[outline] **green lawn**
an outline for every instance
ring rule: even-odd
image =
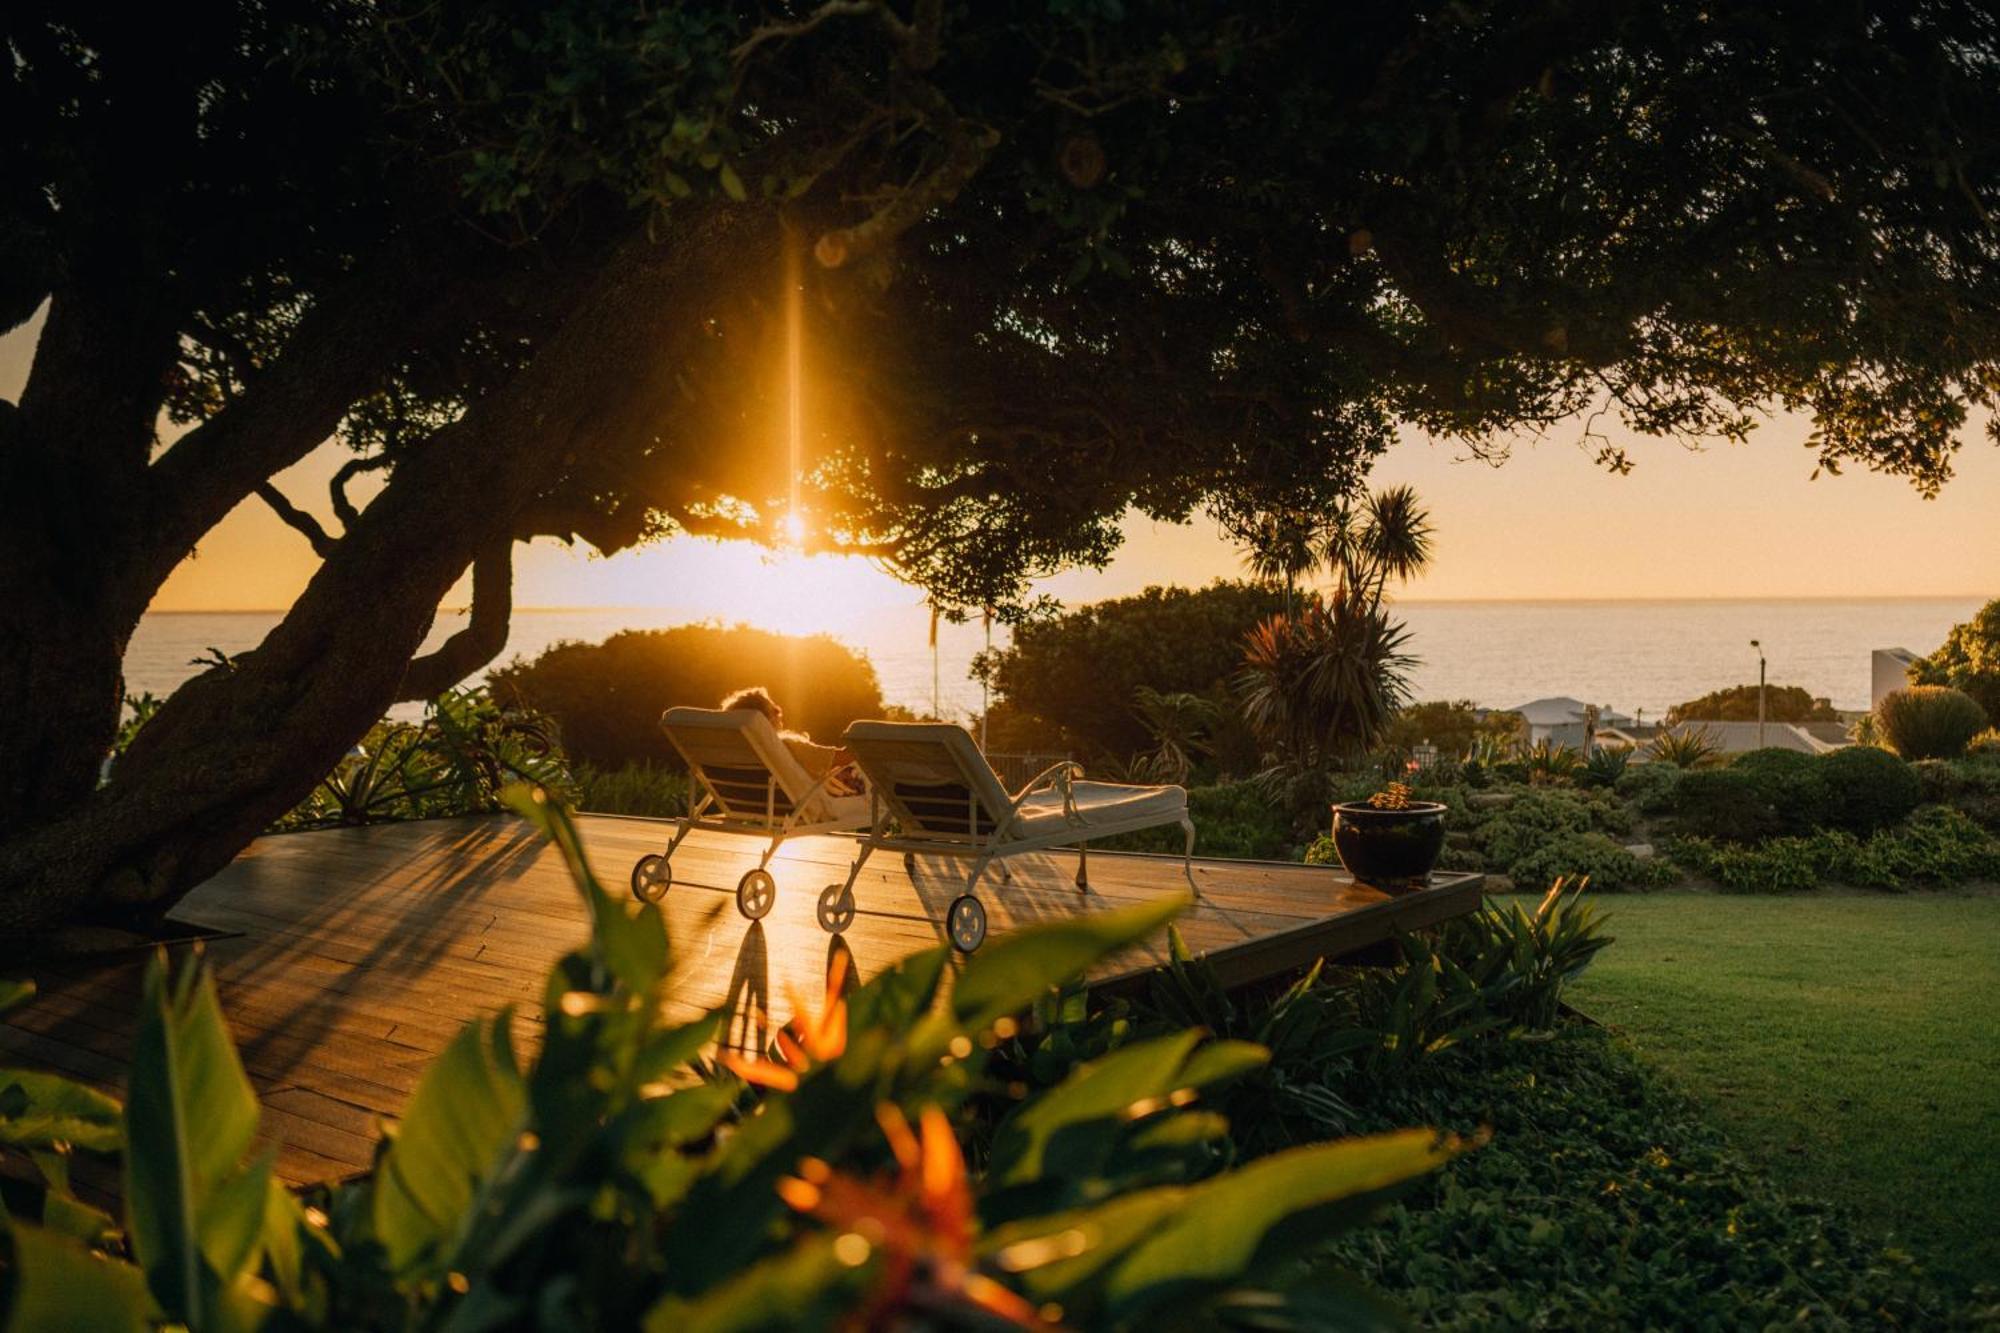
[[[1789,1189],[1845,1204],[1861,1223],[1878,1226],[1935,1271],[1968,1280],[2000,1271],[2000,1010],[2000,894],[1737,896],[1678,892],[1602,898],[1616,941],[1570,993],[1578,1008],[1626,1033],[1640,1052],[1708,1106],[1741,1150]]]

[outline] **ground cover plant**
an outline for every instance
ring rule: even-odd
[[[1888,1240],[1878,1213],[1823,1203],[1809,1186],[1842,1170],[1837,1131],[1815,1137],[1814,1180],[1773,1184],[1783,1166],[1737,1149],[1701,1105],[1641,1060],[1620,1036],[1563,1015],[1563,997],[1593,994],[1620,954],[1626,908],[1695,898],[1694,894],[1620,900],[1606,913],[1575,886],[1541,897],[1510,899],[1425,939],[1405,939],[1402,964],[1389,970],[1316,969],[1295,981],[1226,994],[1200,964],[1182,958],[1156,977],[1147,999],[1112,1016],[1114,1030],[1071,1041],[1070,1054],[1143,1038],[1150,1023],[1192,1024],[1268,1046],[1272,1061],[1222,1093],[1239,1152],[1273,1152],[1302,1139],[1416,1118],[1447,1123],[1487,1141],[1405,1195],[1379,1227],[1336,1241],[1327,1258],[1391,1298],[1424,1327],[1467,1329],[1623,1327],[1987,1327],[2000,1318],[1999,1293],[1978,1290],[1963,1269],[1935,1275]],[[1933,1144],[1961,1161],[1983,1153],[1981,1136],[1964,1128],[1983,1090],[1965,1087]],[[1962,1048],[1935,1079],[1948,1079],[1979,1054]],[[1874,1183],[1887,1194],[1904,1178],[1888,1169]],[[1979,1231],[1977,1208],[1959,1231]],[[1033,1056],[1066,1035],[1060,1027]]]
[[[2000,1212],[2000,1164],[1989,1150],[2000,1084],[1988,1037],[2000,1027],[2000,895],[1979,891],[1890,897],[1871,894],[1820,894],[1808,899],[1714,896],[1683,891],[1618,901],[1612,920],[1618,942],[1571,991],[1574,1005],[1615,1028],[1649,1064],[1664,1070],[1782,1190],[1833,1200],[1877,1236],[1960,1282],[1991,1281],[2000,1270],[2000,1241],[1990,1223]]]
[[[1076,1066],[1036,1097],[986,1079],[987,1056],[1016,1031],[1014,1017],[1103,955],[1159,930],[1181,906],[1172,899],[1014,933],[963,964],[942,996],[949,949],[922,951],[850,988],[845,953],[832,955],[825,996],[800,1008],[769,1053],[724,1051],[713,1066],[699,1058],[727,1016],[668,1023],[661,1003],[676,960],[657,905],[634,908],[596,884],[567,816],[539,790],[515,787],[509,799],[561,848],[592,926],[589,944],[557,962],[544,988],[541,1050],[526,1063],[514,1052],[510,1012],[473,1020],[425,1073],[368,1178],[296,1198],[272,1179],[272,1155],[250,1152],[261,1112],[230,1041],[210,976],[199,962],[150,970],[125,1104],[54,1075],[0,1070],[0,1140],[39,1184],[8,1179],[3,1307],[8,1328],[631,1328],[770,1329],[838,1324],[1122,1328],[1372,1316],[1374,1307],[1299,1262],[1393,1191],[1459,1151],[1425,1129],[1306,1146],[1239,1164],[1225,1152],[1228,1123],[1201,1099],[1268,1062],[1268,1049],[1187,1029],[1153,1035]],[[68,1156],[82,1150],[121,1162],[123,1215],[100,1213],[69,1189]],[[992,1129],[975,1175],[958,1135],[975,1112]],[[0,1000],[32,1002],[17,983]]]

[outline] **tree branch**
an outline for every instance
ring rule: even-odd
[[[330,557],[337,543],[325,530],[315,517],[292,504],[274,484],[267,481],[256,486],[254,493],[268,505],[279,519],[305,536],[315,555],[322,559]]]
[[[501,538],[480,553],[473,562],[473,592],[468,624],[432,653],[412,659],[398,695],[398,702],[427,701],[446,691],[492,660],[504,649],[510,628],[512,601],[511,538]]]

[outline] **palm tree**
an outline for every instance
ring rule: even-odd
[[[1273,752],[1267,776],[1280,780],[1304,803],[1333,765],[1355,760],[1380,744],[1396,711],[1408,700],[1408,670],[1416,661],[1406,650],[1408,629],[1388,616],[1383,605],[1390,584],[1409,580],[1428,566],[1432,550],[1432,526],[1412,487],[1398,486],[1350,500],[1319,525],[1313,543],[1334,584],[1329,594],[1310,593],[1301,605],[1261,623],[1247,639],[1245,663],[1237,678],[1247,723]],[[1276,547],[1261,558],[1277,562],[1284,548]],[[1274,523],[1274,536],[1286,529]]]
[[[1153,741],[1154,748],[1137,762],[1153,781],[1184,782],[1191,771],[1196,757],[1208,752],[1206,736],[1220,710],[1212,700],[1190,692],[1162,693],[1141,685],[1134,696],[1136,710]]]

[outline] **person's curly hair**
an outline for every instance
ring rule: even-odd
[[[764,686],[741,688],[724,697],[719,707],[723,710],[753,709],[763,713],[775,726],[780,716],[780,709]]]

